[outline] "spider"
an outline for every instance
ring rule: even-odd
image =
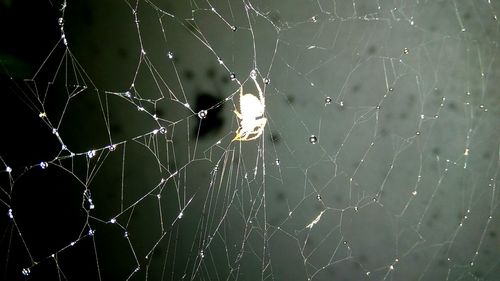
[[[265,99],[262,90],[257,81],[256,75],[250,75],[259,93],[259,97],[258,98],[251,93],[243,94],[243,86],[240,87],[240,113],[235,108],[234,113],[240,120],[240,125],[233,140],[244,141],[248,141],[256,139],[263,133],[267,120],[264,116],[265,106]]]

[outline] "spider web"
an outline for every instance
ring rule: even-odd
[[[2,140],[0,147],[0,182],[2,279],[10,280],[494,280],[500,276],[499,204],[500,138],[500,101],[498,94],[500,42],[499,3],[488,1],[170,1],[139,0],[135,1],[44,1],[28,8],[20,1],[2,2],[3,47],[0,51]],[[260,97],[251,77],[253,74],[263,91],[267,123],[260,138],[250,141],[232,141],[241,122],[232,111],[253,111],[240,102],[240,91]]]

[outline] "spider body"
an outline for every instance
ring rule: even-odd
[[[240,101],[239,103],[240,111],[234,110],[234,112],[240,121],[239,123],[239,127],[233,140],[244,141],[248,141],[256,139],[261,136],[264,130],[267,120],[264,116],[265,110],[265,98],[261,89],[257,81],[255,75],[251,75],[251,77],[254,82],[259,93],[259,97],[249,93],[245,94],[243,92],[243,85],[240,89]]]

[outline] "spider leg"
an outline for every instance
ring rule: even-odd
[[[236,134],[232,141],[238,140],[239,141],[246,140],[246,139],[248,135],[249,134],[241,134],[241,128],[239,128],[236,132]]]
[[[261,102],[263,109],[265,106],[265,98],[262,90],[258,82],[257,83],[257,79],[256,77],[252,77],[252,79],[254,82],[257,89],[259,93],[260,102]]]
[[[240,136],[240,137],[236,140],[242,140],[247,141],[254,140],[261,136],[263,134],[264,128],[267,122],[267,118],[263,118],[259,120],[259,124],[255,127],[258,129],[252,130],[254,131],[248,133],[245,135],[241,136],[237,132],[237,136]],[[254,136],[248,137],[253,134],[255,134]]]
[[[240,119],[243,119],[241,113],[239,113],[236,109],[232,112],[234,112],[236,116]]]

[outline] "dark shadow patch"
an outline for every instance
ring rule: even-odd
[[[416,99],[415,95],[411,94],[413,95],[409,95],[408,98],[407,104],[410,108],[411,107],[415,104],[416,100]]]
[[[276,194],[276,200],[279,201],[284,201],[286,197],[285,193],[281,191],[278,191]]]
[[[451,111],[455,111],[457,110],[457,106],[455,102],[449,102],[448,105],[448,109],[453,110]]]
[[[117,124],[115,124],[111,123],[110,126],[110,132],[115,135],[118,134],[124,133],[123,132],[121,125]]]
[[[185,70],[183,74],[186,79],[189,80],[193,80],[195,76],[195,73],[191,70]]]
[[[210,133],[217,133],[222,129],[224,122],[223,118],[220,116],[223,106],[222,100],[213,96],[217,96],[207,92],[206,92],[200,91],[196,93],[195,112],[198,112],[202,110],[207,110],[207,116],[203,119],[198,118],[198,122],[196,127],[194,128],[195,134],[197,133],[199,138],[204,138]]]
[[[478,279],[483,279],[481,278],[485,275],[479,270],[477,270],[473,272],[473,276]]]
[[[463,16],[463,20],[466,21],[470,20],[472,17],[471,13],[468,11],[466,12],[465,12]]]
[[[212,79],[214,79],[216,75],[216,70],[213,68],[211,67],[207,69],[206,74],[207,78]]]
[[[352,90],[353,93],[355,93],[359,92],[361,88],[361,84],[358,83],[358,84],[353,85]]]
[[[380,133],[379,131],[379,136],[382,137],[386,137],[388,134],[388,132],[386,128],[381,128]]]
[[[160,108],[156,108],[156,116],[160,118],[163,118],[165,116],[164,111],[164,110]]]
[[[117,53],[118,57],[120,57],[122,59],[126,59],[128,57],[128,53],[126,49],[121,47],[117,49]]]
[[[278,144],[281,140],[280,134],[276,132],[272,132],[274,133],[271,133],[270,137],[270,141],[273,143]]]
[[[484,154],[483,152],[482,158],[486,160],[491,159],[491,153],[489,152],[485,152]]]
[[[368,47],[367,52],[369,55],[372,55],[376,53],[377,51],[377,47],[376,49],[375,45],[372,45]]]
[[[432,213],[431,217],[433,220],[437,220],[441,217],[441,213],[439,209],[437,209]]]
[[[228,77],[224,76],[221,78],[221,82],[224,84],[228,84],[230,81],[230,79]]]

